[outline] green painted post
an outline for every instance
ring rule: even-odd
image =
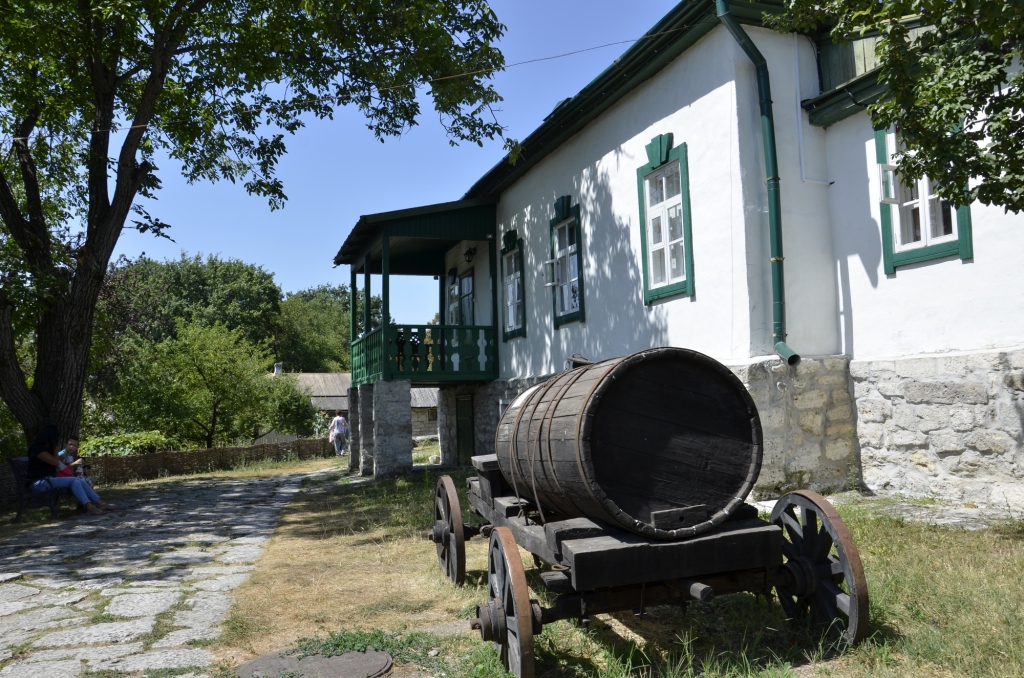
[[[493,235],[489,241],[489,277],[491,292],[492,312],[492,329],[490,358],[491,364],[487,366],[497,377],[498,369],[499,321],[497,288],[500,273],[497,266],[496,241]]]
[[[371,280],[369,255],[365,255],[363,262],[364,279],[363,302],[364,306],[363,311],[363,336],[367,335],[371,330]]]
[[[390,353],[389,347],[392,329],[391,324],[389,297],[389,246],[390,236],[386,226],[382,236],[382,335],[381,340],[383,352],[382,376],[383,380],[390,380],[391,376]]]

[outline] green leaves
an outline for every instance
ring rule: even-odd
[[[484,0],[222,0],[90,0],[6,0],[0,10],[0,236],[0,394],[26,430],[35,430],[47,420],[76,431],[100,284],[137,197],[153,197],[161,186],[155,158],[162,152],[179,162],[187,180],[236,181],[277,209],[288,199],[276,170],[289,138],[311,116],[330,118],[338,106],[355,105],[366,115],[368,128],[381,139],[408,131],[421,114],[416,90],[425,88],[452,143],[478,142],[504,133],[489,107],[501,99],[488,81],[505,63],[494,43],[505,30]],[[138,208],[131,227],[168,238],[168,224]],[[35,346],[34,382],[23,374],[14,346]]]
[[[157,343],[140,345],[137,356],[120,374],[121,392],[114,400],[115,415],[127,428],[137,430],[156,430],[181,442],[210,447],[244,438],[251,439],[279,424],[290,430],[311,426],[313,413],[308,397],[300,393],[290,379],[270,377],[271,358],[267,350],[246,340],[241,330],[229,330],[222,325],[180,324],[175,337]]]
[[[1024,209],[1024,114],[1024,75],[1019,66],[1024,46],[1024,2],[1017,0],[988,1],[984,0],[788,0],[787,13],[773,21],[780,30],[829,31],[834,41],[854,40],[872,30],[880,36],[876,50],[881,66],[880,79],[888,88],[888,97],[867,108],[877,126],[898,128],[904,148],[894,154],[900,173],[911,179],[927,175],[938,183],[938,192],[958,206],[975,200],[1017,213]],[[925,29],[912,30],[919,22]]]

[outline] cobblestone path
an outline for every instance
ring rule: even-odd
[[[230,481],[196,480],[150,487],[121,502],[121,511],[93,518],[83,516],[0,539],[0,678],[76,678],[89,672],[112,671],[141,676],[159,669],[171,669],[182,678],[200,678],[212,660],[204,646],[217,636],[231,603],[231,590],[244,582],[273,530],[283,506],[294,496],[305,473],[275,478]]]

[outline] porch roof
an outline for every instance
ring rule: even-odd
[[[444,257],[446,252],[463,240],[486,240],[495,237],[497,197],[463,199],[462,200],[382,213],[361,216],[334,259],[335,266],[343,264],[362,267],[364,261],[372,273],[382,273],[382,238],[389,237],[389,273],[395,275],[438,275],[444,273]]]

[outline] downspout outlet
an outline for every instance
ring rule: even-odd
[[[774,349],[779,356],[790,366],[794,367],[800,364],[802,359],[800,355],[795,352],[792,348],[787,345],[785,341],[779,341],[774,344]]]

